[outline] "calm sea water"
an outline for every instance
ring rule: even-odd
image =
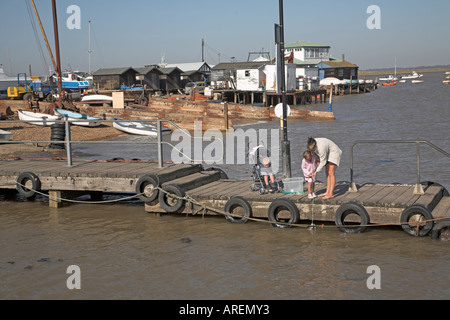
[[[244,225],[234,225],[219,217],[188,217],[177,215],[156,216],[145,212],[142,203],[132,200],[115,204],[73,204],[60,209],[50,209],[44,196],[28,202],[15,195],[0,195],[2,206],[0,217],[0,299],[305,299],[450,299],[450,277],[449,242],[412,237],[397,228],[371,229],[362,234],[354,235],[343,234],[333,228],[310,230],[298,228],[287,230],[274,228],[264,223],[250,222]],[[426,140],[449,152],[450,86],[442,85],[443,73],[425,74],[422,84],[400,84],[395,87],[384,87],[370,94],[336,97],[333,104],[336,121],[288,121],[288,130],[291,149],[293,176],[300,176],[301,156],[308,136],[328,137],[335,141],[344,152],[341,164],[337,171],[337,180],[349,180],[350,148],[356,140]],[[354,158],[355,180],[359,183],[416,183],[416,148],[414,144],[356,145]],[[427,146],[422,146],[421,151],[421,181],[436,181],[450,189],[449,159]],[[97,158],[155,158],[155,146],[140,147],[124,146],[118,151],[110,146],[79,145],[75,147],[78,156]],[[66,272],[69,265],[78,265],[81,272],[81,289],[68,290],[66,283],[69,276]],[[366,268],[377,264],[381,273],[381,289],[369,290],[366,283],[369,275]],[[278,129],[279,122],[243,125],[242,129]],[[248,174],[229,169],[229,177],[248,179]],[[328,104],[300,107],[308,109],[327,110]],[[249,170],[249,165],[233,165],[232,169]]]

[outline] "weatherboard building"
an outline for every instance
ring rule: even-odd
[[[296,65],[296,74],[297,78],[303,77],[308,78],[315,78],[317,77],[321,79],[329,77],[335,77],[342,80],[351,78],[356,79],[358,78],[358,66],[347,61],[341,60],[334,58],[330,55],[330,46],[307,41],[297,41],[286,45],[285,46],[285,56],[289,56],[292,63]]]

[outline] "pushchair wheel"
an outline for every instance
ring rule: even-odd
[[[259,192],[260,195],[262,195],[266,193],[266,190],[262,187],[261,187],[258,192]]]
[[[250,185],[250,191],[256,191],[257,189],[256,185],[253,183]]]

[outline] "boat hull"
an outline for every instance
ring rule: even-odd
[[[67,116],[69,121],[71,121],[75,125],[91,127],[95,127],[100,125],[101,123],[99,118],[96,118],[77,113],[66,110],[59,109],[55,109],[55,114],[59,115],[63,117]],[[81,120],[87,120],[85,121],[79,121]]]
[[[27,111],[18,110],[17,112],[18,114],[19,120],[25,121],[29,121],[28,123],[35,125],[45,126],[49,126],[55,123],[55,120],[59,119],[61,117],[52,115],[40,113],[36,113]]]
[[[119,130],[130,134],[150,136],[157,136],[157,129],[155,125],[150,124],[138,121],[129,122],[123,119],[117,118],[113,118],[114,122],[113,123],[113,127]],[[162,134],[168,134],[172,131],[169,128],[163,127]]]
[[[3,141],[10,141],[11,134],[12,133],[1,129],[0,130],[0,142]]]

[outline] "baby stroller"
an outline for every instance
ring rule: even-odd
[[[253,183],[249,186],[251,191],[258,191],[261,195],[270,192],[282,192],[282,187],[281,183],[277,181],[273,184],[269,181],[269,185],[266,185],[264,179],[264,174],[269,175],[272,171],[271,167],[268,168],[264,167],[263,161],[270,158],[270,151],[262,145],[260,145],[253,148],[249,151],[249,163],[252,164],[252,179]]]

